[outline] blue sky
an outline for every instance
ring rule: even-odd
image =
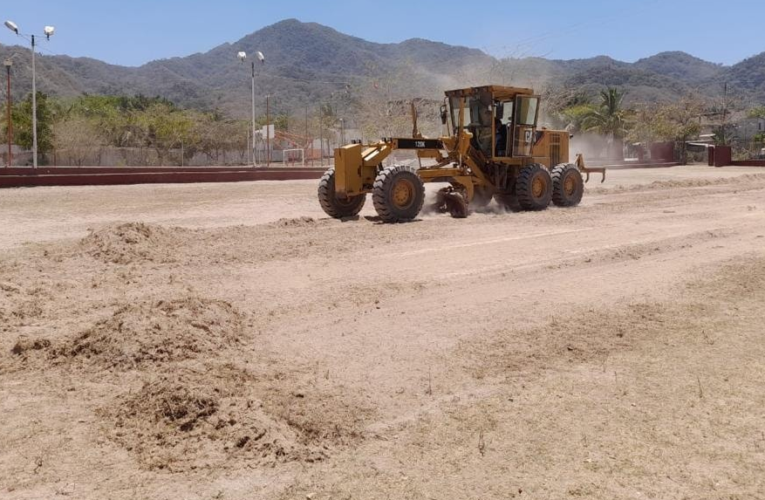
[[[731,64],[765,50],[765,0],[729,0],[725,2],[706,0],[526,0],[496,0],[479,8],[479,2],[415,0],[262,1],[256,0],[13,0],[1,2],[0,18],[13,20],[26,32],[41,32],[44,25],[55,25],[58,31],[51,43],[44,47],[50,53],[92,57],[113,63],[136,66],[154,59],[204,52],[224,42],[232,42],[267,25],[289,18],[322,23],[345,33],[378,42],[395,42],[417,37],[480,48],[494,55],[533,56],[567,59],[606,55],[625,61],[632,61],[666,50],[681,50],[713,62]],[[0,33],[0,44],[12,44],[17,42],[12,32],[3,29]],[[706,27],[722,26],[723,30],[705,32]]]

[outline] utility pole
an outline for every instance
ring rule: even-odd
[[[37,118],[36,74],[36,67],[35,63],[36,53],[36,36],[31,34],[32,66],[32,116],[33,122],[32,126],[33,130],[33,166],[36,170],[38,166],[38,141]],[[13,21],[6,21],[4,25],[18,36],[26,36],[19,32],[18,26]],[[55,28],[51,26],[45,26],[43,31],[48,41],[55,31]]]
[[[270,97],[268,94],[266,97],[266,110],[267,120],[266,124],[267,142],[267,166],[270,167],[271,159],[270,133]]]
[[[253,162],[252,164],[255,168],[256,164],[254,149],[254,140],[256,132],[256,121],[255,98],[255,62],[253,59],[252,64],[252,122],[252,147],[251,154]]]
[[[247,158],[252,157],[252,166],[256,168],[256,157],[254,149],[255,147],[256,125],[255,87],[255,69],[256,63],[254,57],[251,63],[251,85],[252,129],[252,141],[250,154]],[[258,61],[263,65],[265,64],[265,57],[262,52],[258,51],[257,50],[255,55]],[[248,57],[246,52],[241,51],[236,55],[242,63],[246,61]]]
[[[13,164],[12,146],[13,140],[12,113],[11,79],[11,73],[12,61],[9,57],[4,63],[7,71],[7,100],[6,104],[7,108],[7,132],[8,146],[7,167],[10,168]]]
[[[724,87],[723,109],[722,132],[722,141],[724,146],[727,146],[727,136],[726,132],[727,118],[727,100],[728,84],[729,83],[725,82]]]
[[[31,35],[32,59],[32,89],[33,125],[33,168],[38,169],[38,140],[37,117],[37,107],[36,84],[36,68],[35,64],[36,42],[35,35]]]

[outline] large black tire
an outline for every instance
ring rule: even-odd
[[[579,205],[582,199],[584,191],[584,182],[581,173],[576,165],[570,164],[563,164],[555,167],[552,172],[553,188],[553,195],[552,200],[555,205],[561,207],[573,207]]]
[[[328,170],[321,179],[318,190],[318,198],[321,206],[325,213],[331,217],[338,219],[349,217],[353,217],[359,214],[366,202],[366,194],[345,198],[337,197],[335,191],[335,171],[334,167]]]
[[[520,173],[516,183],[516,193],[520,205],[523,210],[530,211],[538,211],[547,209],[552,201],[553,189],[553,184],[551,176],[547,169],[538,164],[534,164],[523,168]]]
[[[425,200],[425,189],[424,184],[413,168],[401,165],[386,168],[378,174],[374,184],[373,195],[374,206],[381,220],[386,223],[393,223],[412,221],[420,214]]]

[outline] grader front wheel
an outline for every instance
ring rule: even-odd
[[[424,184],[413,168],[405,166],[392,166],[384,169],[376,178],[373,191],[373,202],[376,210],[383,223],[394,223],[411,221],[417,217],[422,209],[425,198],[425,191]]]
[[[345,198],[337,197],[335,190],[335,168],[330,168],[321,179],[318,190],[318,196],[320,204],[325,213],[331,217],[338,219],[349,217],[353,217],[359,214],[366,202],[366,194]]]

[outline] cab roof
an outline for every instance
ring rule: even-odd
[[[445,94],[448,97],[466,97],[476,95],[484,92],[488,92],[492,94],[493,98],[498,99],[508,99],[513,98],[519,95],[534,95],[533,89],[526,88],[489,85],[490,86],[473,87],[469,88],[446,91]]]

